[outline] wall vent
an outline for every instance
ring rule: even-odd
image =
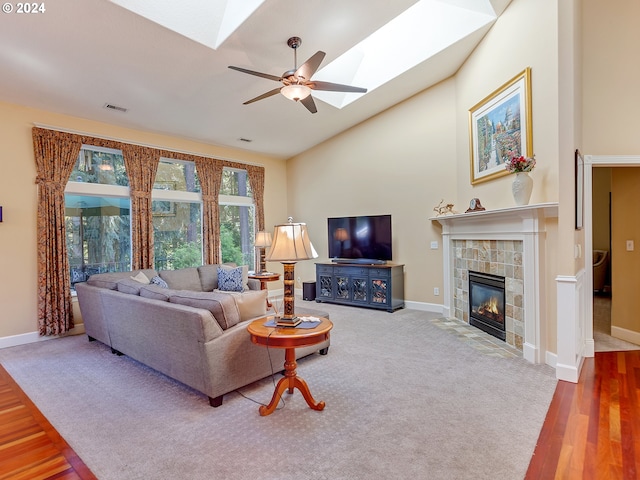
[[[103,108],[109,109],[117,111],[124,113],[125,113],[129,110],[127,108],[123,107],[108,103],[106,103]]]

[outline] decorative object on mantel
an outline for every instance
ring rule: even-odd
[[[443,205],[444,199],[441,199],[440,203],[432,209],[437,213],[437,216],[449,214],[457,214],[458,212],[454,210],[454,204],[451,204],[451,203]]]
[[[470,201],[469,207],[466,211],[465,213],[473,212],[482,211],[486,210],[481,204],[480,200],[477,198],[472,198]]]
[[[533,187],[533,179],[529,176],[529,172],[535,167],[536,163],[535,156],[528,157],[520,156],[513,156],[505,165],[505,169],[510,173],[515,173],[515,177],[512,183],[512,191],[516,205],[520,206],[529,204],[529,202]]]
[[[532,131],[531,96],[531,68],[526,69],[482,100],[469,110],[471,177],[471,185],[497,178],[506,175],[503,165],[512,157],[521,155],[530,156],[533,150]]]

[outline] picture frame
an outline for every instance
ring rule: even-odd
[[[501,177],[509,173],[505,168],[505,163],[515,156],[532,157],[533,152],[531,97],[531,68],[527,68],[469,109],[470,154],[470,177],[472,185]]]
[[[575,229],[580,231],[583,227],[584,217],[584,158],[577,148],[574,155],[575,159]]]

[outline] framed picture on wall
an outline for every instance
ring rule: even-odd
[[[577,148],[575,151],[575,229],[580,231],[583,227],[584,215],[584,160],[582,155]]]
[[[505,168],[505,163],[513,157],[523,156],[528,157],[533,156],[532,124],[531,117],[531,70],[529,67],[493,92],[469,110],[470,154],[471,184],[476,184],[508,174]]]

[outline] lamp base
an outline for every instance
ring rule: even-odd
[[[302,322],[301,318],[295,316],[291,318],[286,318],[282,317],[280,318],[276,318],[276,326],[283,327],[294,327],[298,325]]]

